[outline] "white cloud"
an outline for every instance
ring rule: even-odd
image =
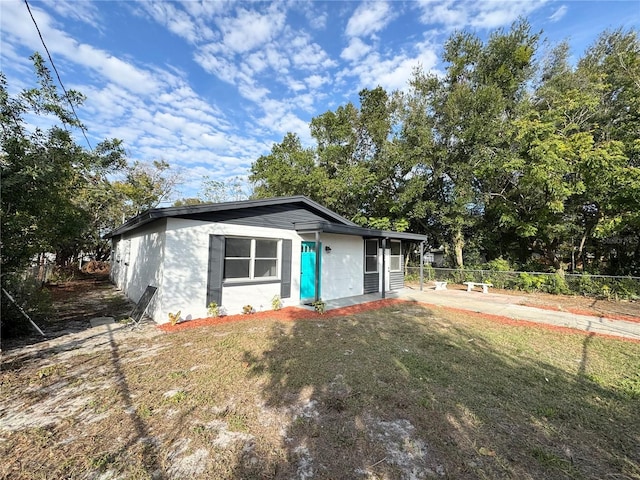
[[[51,2],[49,5],[55,12],[65,17],[80,21],[89,25],[101,31],[101,26],[98,19],[100,18],[97,7],[92,2],[83,2],[64,0],[56,0],[55,2]]]
[[[238,87],[239,92],[243,97],[256,103],[261,102],[270,92],[267,88],[263,87],[259,87],[253,84],[242,82]]]
[[[373,34],[382,30],[393,20],[394,16],[390,9],[389,5],[385,2],[363,2],[358,7],[349,20],[346,29],[346,34],[351,37],[358,36],[367,36]]]
[[[323,85],[327,83],[328,83],[329,79],[326,77],[318,75],[311,75],[306,78],[305,81],[309,87],[309,88],[313,89],[317,89],[321,87]]]
[[[341,53],[340,57],[345,60],[354,61],[359,59],[364,56],[371,51],[371,47],[363,42],[360,38],[355,37],[350,40],[349,44]]]
[[[467,13],[468,9],[463,6],[456,6],[454,0],[449,0],[442,2],[438,2],[434,0],[423,0],[418,3],[422,11],[420,20],[425,24],[443,24],[448,27],[453,28],[459,28],[467,24]]]
[[[358,76],[358,89],[365,88],[374,88],[379,85],[389,91],[405,88],[415,68],[420,66],[426,71],[432,71],[436,66],[438,59],[435,47],[428,42],[415,44],[415,54],[410,56],[404,53],[391,57],[385,58],[376,52],[369,55],[361,61],[353,64],[348,68],[342,70],[338,76],[340,80],[350,76]]]
[[[218,22],[219,27],[223,34],[223,48],[234,53],[243,53],[251,50],[270,41],[275,35],[281,31],[284,26],[286,18],[286,14],[282,11],[278,11],[276,6],[272,6],[267,13],[263,14],[256,11],[252,11],[242,8],[238,10],[237,18],[230,17],[219,19]]]
[[[287,84],[290,90],[297,92],[304,90],[306,90],[307,86],[303,81],[299,80],[296,79],[292,77],[288,77],[287,80]]]
[[[233,0],[218,0],[214,1],[202,0],[199,1],[195,0],[183,0],[179,2],[184,9],[191,15],[191,17],[200,19],[204,21],[210,20],[228,10],[229,7],[233,5]]]
[[[107,52],[89,45],[79,43],[64,32],[55,28],[53,19],[43,11],[32,6],[31,10],[43,36],[46,40],[50,53],[63,56],[68,61],[78,63],[82,66],[107,77],[111,81],[133,92],[144,93],[156,90],[159,86],[151,73],[111,55]],[[1,31],[9,37],[3,41],[10,43],[15,42],[25,45],[32,50],[42,50],[42,46],[28,13],[21,3],[15,2],[4,2],[2,6],[2,14],[0,18]]]
[[[235,63],[229,60],[223,58],[217,54],[217,49],[215,45],[211,44],[194,51],[194,60],[206,71],[215,75],[222,80],[229,83],[234,84],[239,71]]]
[[[308,22],[310,27],[315,30],[324,30],[326,27],[328,19],[328,14],[325,9],[321,10],[324,5],[311,1],[306,2],[292,2],[291,7],[295,9],[300,10]]]
[[[557,9],[548,19],[552,22],[556,22],[562,19],[566,14],[569,8],[565,5],[563,5]]]
[[[305,38],[304,43],[297,42],[293,44],[294,49],[289,52],[290,57],[295,67],[303,69],[314,70],[325,68],[329,68],[335,65],[335,63],[319,45],[315,43],[307,43]]]
[[[422,23],[427,25],[442,24],[447,30],[460,29],[469,26],[484,29],[492,29],[510,24],[520,16],[525,17],[543,6],[548,0],[512,0],[508,1],[498,0],[447,0],[443,1],[429,0],[421,0],[418,5],[422,12],[420,19]]]
[[[140,7],[141,10],[133,8],[135,13],[140,13],[142,10],[153,18],[158,23],[166,27],[168,30],[191,43],[201,42],[215,38],[215,33],[211,29],[203,20],[201,15],[190,13],[196,9],[190,9],[189,4],[194,2],[187,2],[182,4],[187,10],[186,11],[180,8],[175,4],[164,2],[142,2],[134,3],[135,7]]]

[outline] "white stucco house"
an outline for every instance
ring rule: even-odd
[[[305,304],[320,299],[324,301],[378,292],[384,297],[386,291],[402,288],[404,280],[403,242],[422,243],[428,239],[423,235],[363,228],[303,196],[288,197],[152,209],[131,219],[106,236],[112,240],[111,279],[132,301],[137,302],[149,284],[158,288],[146,312],[159,324],[169,321],[168,313],[180,311],[183,319],[207,317],[207,306],[214,301],[229,314],[241,313],[244,305],[251,305],[257,311],[271,309],[272,298],[278,294],[285,306]]]

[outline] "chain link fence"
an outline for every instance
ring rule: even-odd
[[[496,288],[519,290],[530,292],[539,291],[558,294],[574,294],[600,298],[617,299],[640,300],[640,277],[579,274],[507,271],[436,268],[429,266],[424,266],[423,274],[425,282],[432,281],[446,281],[452,283],[474,282],[483,283],[491,283]],[[405,273],[405,282],[419,281],[420,267],[407,267]]]

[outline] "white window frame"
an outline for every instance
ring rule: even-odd
[[[399,240],[390,240],[389,245],[389,272],[402,272],[402,242]],[[392,255],[392,245],[395,243],[399,244],[399,249],[400,253],[396,255]],[[398,264],[398,269],[393,269],[392,267],[394,258],[397,258]]]
[[[365,247],[364,251],[365,255],[365,274],[378,273],[378,239],[365,239]],[[376,246],[375,251],[375,255],[371,255],[367,254],[367,243],[369,242],[375,242]],[[375,262],[375,270],[367,270],[367,260],[368,258],[372,258],[375,256],[376,261]]]
[[[225,239],[225,254],[223,268],[223,281],[226,283],[258,282],[276,280],[280,280],[281,248],[281,240],[272,238],[233,236],[227,236]],[[226,254],[226,243],[228,239],[250,240],[250,257],[228,257]],[[249,277],[226,277],[226,264],[227,260],[244,260],[249,260]],[[255,264],[257,260],[275,260],[276,264],[275,267],[276,275],[270,276],[255,276]],[[276,242],[276,257],[256,257],[256,242],[260,240]]]

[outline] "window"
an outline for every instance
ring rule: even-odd
[[[398,240],[390,240],[390,271],[397,272],[401,271],[402,263],[401,246],[401,242]]]
[[[376,273],[378,270],[378,239],[366,239],[365,242],[365,273]]]
[[[225,241],[225,251],[224,274],[224,279],[258,279],[277,278],[278,274],[278,240],[268,239],[259,239],[226,237]]]

